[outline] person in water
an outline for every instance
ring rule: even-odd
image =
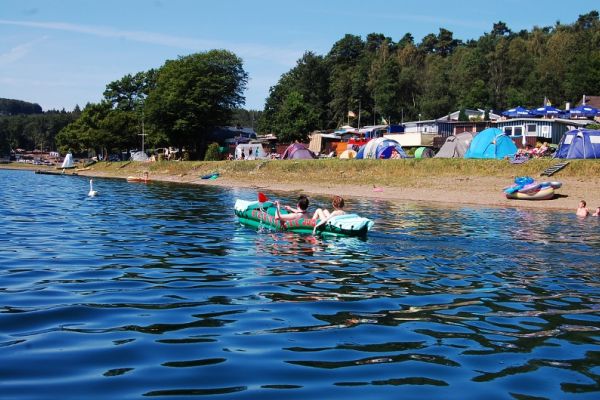
[[[281,214],[281,206],[279,201],[275,201],[276,208],[276,213],[275,220],[285,221],[298,220],[296,219],[304,218],[308,219],[309,217],[307,210],[309,205],[309,200],[306,195],[299,196],[296,208],[285,206],[284,209],[289,212],[286,214]]]
[[[589,215],[589,211],[586,207],[586,205],[587,205],[585,200],[581,200],[579,204],[579,206],[576,212],[576,215],[582,217],[586,217]]]
[[[313,230],[313,234],[315,234],[318,227],[323,225],[332,218],[336,216],[345,214],[345,211],[343,209],[345,205],[344,200],[341,196],[337,195],[333,197],[332,204],[333,210],[331,213],[329,210],[320,208],[316,210],[312,218],[312,220],[319,221],[315,226]]]
[[[600,207],[597,207],[594,213],[594,214],[591,215],[593,216],[600,216]]]

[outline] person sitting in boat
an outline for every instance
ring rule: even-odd
[[[576,212],[576,215],[580,217],[586,217],[589,215],[589,211],[586,207],[586,202],[585,200],[581,200],[579,204],[579,206]]]
[[[276,213],[275,220],[285,221],[298,220],[296,219],[304,218],[308,219],[309,217],[307,210],[309,205],[309,201],[308,197],[304,195],[300,195],[297,204],[296,208],[285,206],[284,209],[289,212],[286,214],[281,214],[280,205],[280,201],[275,201],[276,208]]]
[[[345,214],[345,211],[343,209],[345,204],[344,199],[340,196],[337,195],[333,197],[332,204],[334,211],[330,212],[329,210],[320,208],[316,210],[312,218],[312,220],[319,221],[315,226],[313,230],[313,234],[315,234],[318,227],[323,225],[333,217],[336,216]]]

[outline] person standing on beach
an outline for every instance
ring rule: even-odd
[[[587,205],[585,200],[581,200],[579,204],[579,206],[576,212],[576,215],[580,217],[586,217],[589,215],[589,211],[586,207],[586,205]]]

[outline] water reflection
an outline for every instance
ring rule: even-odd
[[[352,206],[377,222],[366,241],[355,238],[326,239],[278,232],[258,232],[238,224],[231,211],[236,198],[254,198],[254,191],[164,184],[132,185],[122,181],[95,180],[100,196],[86,199],[87,179],[35,175],[31,173],[0,171],[3,201],[0,205],[0,220],[11,232],[0,239],[0,353],[3,396],[31,398],[59,397],[112,398],[217,396],[224,398],[322,398],[325,392],[328,398],[483,398],[492,393],[498,398],[594,398],[600,388],[598,363],[600,316],[597,251],[600,246],[599,220],[579,220],[568,213],[493,208],[436,208],[355,199]],[[18,190],[24,184],[37,190],[36,195]],[[285,201],[294,201],[294,195],[273,194]]]

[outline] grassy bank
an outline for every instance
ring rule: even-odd
[[[358,185],[369,184],[404,187],[416,187],[436,179],[489,177],[511,179],[517,176],[529,175],[537,178],[543,170],[557,162],[552,159],[535,159],[522,164],[511,164],[505,160],[439,159],[375,160],[355,160],[322,159],[318,160],[221,161],[217,162],[205,162],[195,161],[183,162],[169,161],[149,163],[135,162],[100,162],[89,167],[89,173],[117,177],[137,176],[148,170],[150,176],[179,176],[185,182],[213,172],[218,172],[221,178],[255,183],[268,182],[309,183],[345,183]],[[568,166],[555,175],[558,178],[597,179],[600,175],[600,160],[572,160]]]

